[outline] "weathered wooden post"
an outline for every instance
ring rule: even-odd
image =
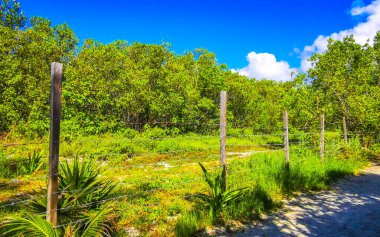
[[[344,140],[347,147],[348,144],[347,131],[346,118],[347,117],[343,116],[343,122],[342,120],[343,124],[343,126]]]
[[[285,161],[285,167],[288,172],[289,170],[289,162],[290,158],[289,151],[289,136],[288,131],[289,133],[288,124],[288,113],[286,109],[284,112],[284,143]]]
[[[227,106],[227,95],[226,91],[221,91],[220,96],[220,165],[223,169],[222,174],[224,189],[226,188],[226,126],[227,118],[226,120]]]
[[[62,88],[63,66],[61,63],[53,62],[51,65],[51,89],[50,102],[51,106],[50,113],[50,127],[49,160],[49,179],[48,186],[47,203],[47,207],[46,220],[50,222],[54,226],[58,225],[57,224],[58,192],[58,175],[59,153],[60,120],[61,98]]]
[[[324,142],[324,122],[325,124],[324,114],[322,114],[321,117],[321,122],[320,139],[320,157],[321,161],[324,161],[324,155],[325,151]]]

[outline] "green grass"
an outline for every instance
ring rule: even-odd
[[[230,207],[225,214],[227,218],[240,218],[245,217],[247,220],[253,216],[259,217],[261,213],[281,206],[281,200],[291,195],[296,192],[302,192],[310,190],[319,190],[327,188],[331,182],[346,175],[351,175],[356,174],[366,164],[366,160],[359,157],[349,155],[349,158],[326,157],[324,162],[321,162],[319,156],[315,153],[310,152],[297,158],[297,154],[291,154],[290,169],[289,174],[285,168],[283,154],[279,153],[263,153],[252,156],[248,162],[240,161],[233,161],[230,166],[229,185],[232,189],[244,187],[251,188],[241,200]]]
[[[114,134],[65,139],[61,144],[60,158],[71,163],[75,156],[84,157],[90,155],[99,162],[102,170],[100,179],[112,179],[118,183],[118,191],[114,195],[117,208],[115,226],[115,236],[125,236],[130,229],[143,235],[162,236],[191,236],[212,224],[205,205],[192,198],[197,193],[207,194],[209,186],[204,182],[198,162],[200,162],[209,170],[215,170],[219,164],[219,136],[203,136],[196,134],[165,136],[157,131],[151,131],[149,136],[142,134]],[[282,143],[282,136],[240,136],[250,134],[246,131],[233,131],[232,137],[227,140],[227,152],[237,152],[228,156],[227,188],[232,189],[247,187],[243,196],[224,208],[219,217],[219,223],[226,224],[233,220],[248,220],[259,217],[261,213],[276,209],[282,205],[280,201],[296,192],[324,189],[334,180],[345,175],[354,174],[367,163],[362,157],[362,149],[356,140],[351,141],[348,148],[339,140],[333,139],[333,135],[328,139],[326,161],[320,162],[317,149],[306,149],[305,146],[317,147],[318,139],[312,136],[292,137],[290,141],[303,144],[291,146],[291,154],[290,173],[285,173],[283,151],[272,149],[279,146],[268,145]],[[2,175],[0,181],[0,210],[1,219],[10,214],[32,213],[29,203],[19,203],[13,206],[1,207],[10,201],[28,199],[30,194],[44,195],[46,186],[46,168],[27,176],[20,173],[12,176]],[[17,165],[13,160],[26,161],[29,154],[37,148],[47,161],[47,144],[32,144],[24,146],[3,146],[0,153],[0,166],[8,167],[6,162]],[[247,151],[253,153],[242,158],[237,153]],[[28,141],[16,141],[21,144]]]

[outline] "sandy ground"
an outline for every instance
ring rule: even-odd
[[[371,236],[380,236],[380,165],[373,164],[371,167],[365,169],[360,176],[354,176],[343,179],[332,185],[330,190],[317,193],[313,195],[307,194],[300,195],[286,202],[283,209],[275,214],[271,215],[264,221],[257,222],[245,227],[243,232],[231,234],[221,234],[218,236],[237,236],[241,237],[248,236],[349,236],[358,236],[362,237]]]

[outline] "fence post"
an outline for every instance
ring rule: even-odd
[[[220,165],[223,169],[222,174],[224,189],[226,189],[226,126],[227,118],[226,120],[227,104],[227,95],[226,91],[221,91],[220,96]]]
[[[48,184],[47,205],[46,220],[50,222],[54,226],[58,225],[57,224],[58,192],[58,175],[59,153],[60,120],[61,98],[62,88],[63,66],[61,63],[53,62],[51,65],[51,84],[50,107],[51,105],[50,114],[50,131],[49,154],[49,179]]]
[[[342,120],[343,124],[343,127],[344,139],[346,146],[348,145],[347,130],[346,122],[346,118],[347,117],[343,116],[343,122]]]
[[[285,167],[288,172],[289,170],[289,159],[290,161],[289,154],[289,145],[288,124],[288,113],[286,109],[284,112],[284,143],[285,161]]]
[[[324,161],[324,155],[325,151],[324,142],[324,125],[325,121],[324,114],[322,114],[321,117],[321,122],[320,139],[320,157],[321,161]]]

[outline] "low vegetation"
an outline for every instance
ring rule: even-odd
[[[230,227],[238,220],[243,222],[255,219],[260,219],[261,214],[271,211],[281,207],[282,199],[291,197],[294,194],[299,192],[316,191],[324,189],[333,181],[346,175],[355,175],[361,168],[367,164],[367,160],[363,156],[362,149],[354,146],[357,141],[353,141],[348,148],[343,143],[335,144],[330,151],[334,151],[334,156],[328,155],[323,163],[321,161],[317,151],[294,147],[291,157],[290,169],[289,174],[285,167],[283,151],[269,151],[257,153],[244,159],[236,159],[232,160],[229,166],[227,187],[232,190],[236,190],[243,189],[243,195],[223,209],[221,216],[217,223]],[[213,223],[215,224],[208,214],[204,205],[201,205],[181,215],[176,227],[176,232],[178,236],[194,236],[198,231],[206,228]],[[345,151],[342,153],[338,152],[341,148]]]
[[[380,91],[380,32],[373,38],[373,45],[358,45],[350,35],[341,41],[329,40],[326,53],[313,55],[311,62],[315,66],[306,74],[294,74],[289,82],[258,80],[239,75],[217,61],[215,54],[204,49],[196,49],[180,55],[172,52],[168,43],[157,45],[120,41],[104,44],[88,38],[80,44],[72,29],[66,24],[53,26],[49,20],[41,17],[25,18],[18,1],[0,0],[0,232],[6,236],[126,236],[130,235],[173,236],[193,236],[215,225],[230,226],[233,221],[249,221],[282,206],[280,201],[298,192],[324,189],[334,180],[345,175],[352,175],[367,164],[366,155],[379,156],[380,115],[378,95]],[[50,63],[55,61],[63,62],[64,67],[61,120],[59,218],[58,228],[54,228],[45,220],[48,143],[47,135],[49,128]],[[222,90],[228,91],[227,183],[224,187],[219,166],[219,95]],[[289,172],[285,167],[282,146],[282,114],[286,108],[289,113],[291,157]],[[326,115],[326,160],[321,161],[318,154],[320,114]],[[349,145],[341,141],[342,117],[346,118],[349,140]]]
[[[134,138],[122,138],[123,135],[107,135],[73,139],[62,143],[62,153],[60,171],[60,202],[59,207],[60,233],[85,233],[86,227],[105,207],[108,211],[98,221],[98,231],[106,231],[112,236],[127,235],[192,236],[214,225],[231,225],[233,220],[248,221],[281,206],[281,200],[301,191],[319,190],[327,187],[330,182],[339,177],[356,173],[366,164],[360,144],[357,139],[351,139],[349,146],[345,146],[338,133],[327,133],[326,158],[324,162],[320,161],[317,146],[312,144],[318,140],[312,133],[292,137],[290,172],[286,174],[282,149],[275,145],[281,141],[282,137],[277,135],[249,136],[248,131],[231,130],[228,146],[227,187],[221,185],[221,171],[219,167],[219,138],[213,135],[205,136],[193,134],[159,137],[148,137],[144,134],[135,134]],[[46,185],[44,177],[48,173],[44,167],[30,175],[20,173],[16,176],[1,178],[0,209],[4,228],[12,235],[17,223],[29,223],[33,220],[45,225],[36,218],[29,218],[40,213],[42,217],[46,203]],[[40,149],[40,154],[47,154],[47,144],[33,144],[19,147],[7,146],[3,148],[1,162],[7,162],[8,158],[27,161],[31,150]],[[136,147],[125,152],[125,146]],[[200,161],[203,167],[198,166]]]

